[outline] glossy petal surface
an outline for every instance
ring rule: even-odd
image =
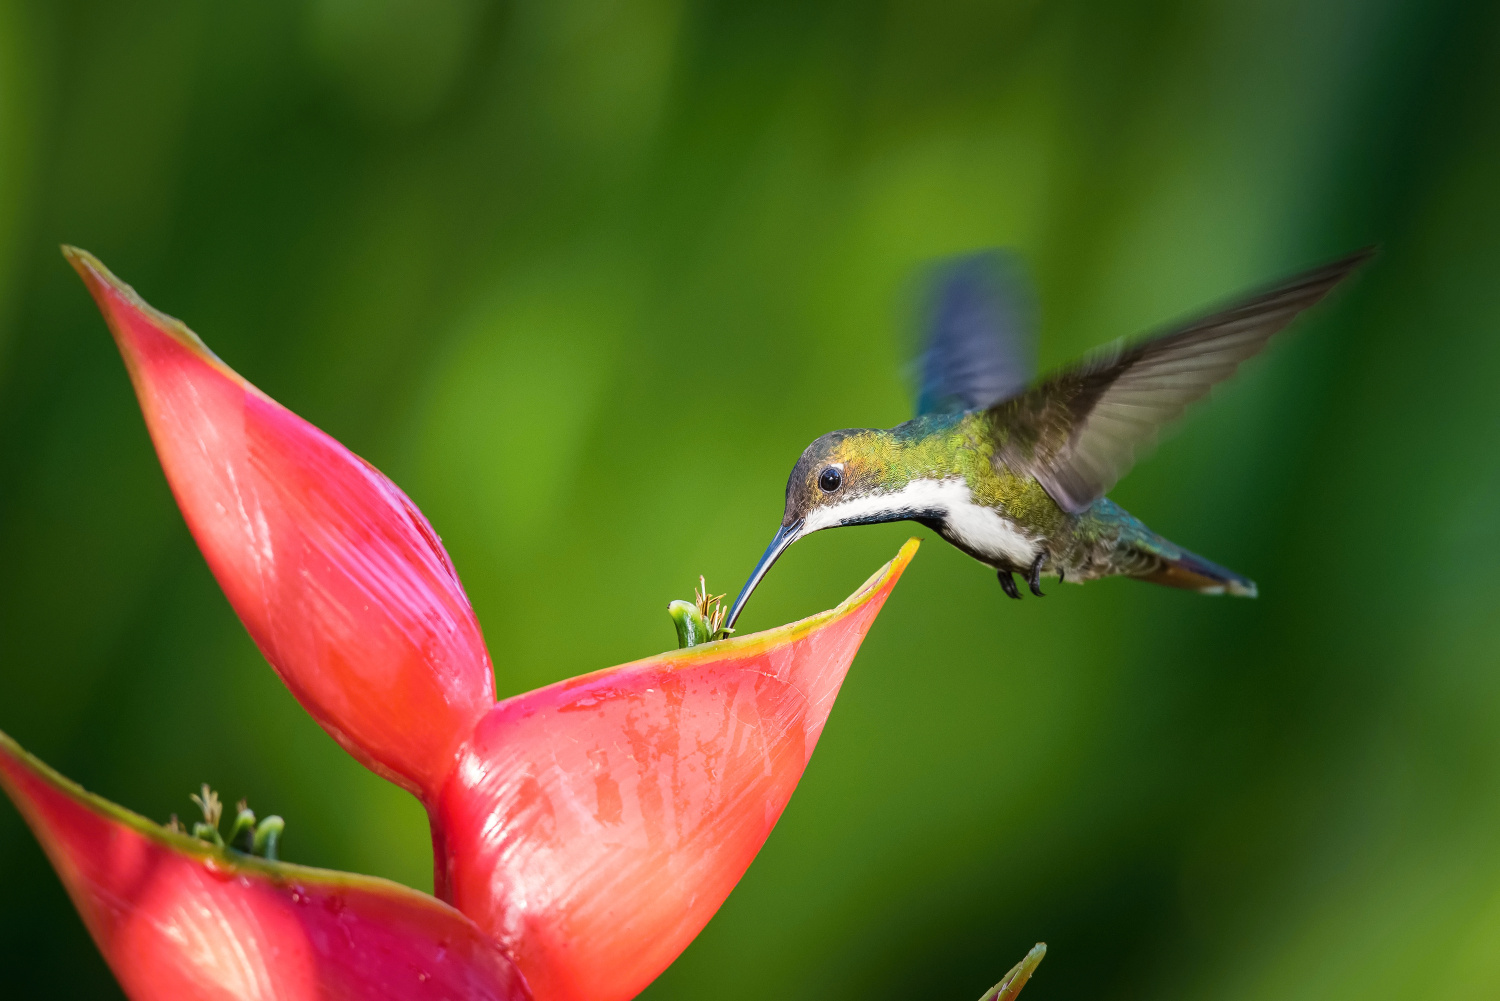
[[[772,829],[799,781],[860,642],[917,547],[914,539],[854,596],[834,610],[776,630],[668,654],[559,683],[500,703],[481,722],[433,813],[454,904],[508,947],[540,1001],[621,1001],[638,993],[682,951],[727,897]]]
[[[85,251],[65,250],[97,301],[126,361],[158,456],[191,532],[238,615],[283,681],[320,724],[363,763],[426,799],[446,777],[459,743],[494,702],[494,678],[480,629],[446,553],[422,514],[392,482],[330,437],[270,399],[219,361],[185,325],[154,310]]]
[[[0,782],[40,840],[103,955],[129,996],[139,1001],[304,1001],[340,999],[523,1001],[529,997],[521,977],[499,948],[466,917],[431,897],[387,881],[219,853],[87,793],[42,764],[0,732]]]

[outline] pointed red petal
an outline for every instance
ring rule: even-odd
[[[917,546],[914,539],[854,597],[830,612],[769,632],[666,655],[572,679],[498,704],[480,724],[434,811],[435,842],[444,848],[453,903],[508,947],[540,1001],[622,1001],[638,993],[682,951],[727,897],[772,829],[798,782],[859,644]]]
[[[457,745],[494,701],[493,675],[480,630],[448,557],[422,514],[394,484],[333,439],[264,395],[221,362],[182,323],[156,311],[85,251],[64,248],[107,320],[129,369],[153,441],[179,506],[212,571],[253,638],[292,693],[339,743],[372,769],[428,799],[451,768]]]
[[[166,830],[86,792],[48,768],[0,732],[0,782],[40,840],[93,937],[127,994],[137,1001],[312,1001],[316,999],[482,999],[524,1001],[530,995],[510,959],[467,918],[434,898],[384,880],[260,860],[211,850],[201,842]]]

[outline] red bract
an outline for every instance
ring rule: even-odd
[[[337,999],[523,1001],[530,996],[514,965],[494,942],[458,911],[428,896],[384,880],[266,861],[214,849],[187,836],[173,833],[85,791],[57,774],[0,732],[0,784],[18,806],[50,858],[90,932],[127,994],[136,1001],[326,1001]]]
[[[153,309],[86,251],[65,247],[65,253],[94,296],[124,356],[152,439],[177,502],[213,573],[258,646],[292,693],[340,744],[369,768],[418,794],[437,787],[449,770],[458,745],[494,702],[493,674],[476,619],[447,556],[425,518],[395,485],[336,441],[269,398],[222,363],[180,322]]]
[[[272,401],[223,364],[181,323],[154,310],[85,251],[66,251],[99,303],[131,372],[155,446],[188,525],[230,601],[281,678],[320,724],[366,765],[419,795],[433,824],[436,888],[508,950],[542,1001],[619,1001],[637,993],[683,949],[728,895],[777,820],[805,767],[855,651],[915,549],[914,540],[844,606],[801,623],[596,673],[495,704],[490,665],[471,609],[437,536],[397,487],[332,439]]]

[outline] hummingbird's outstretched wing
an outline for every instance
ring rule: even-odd
[[[1373,255],[1375,248],[1368,248],[1304,273],[1262,293],[1154,338],[1116,345],[1075,368],[1065,370],[990,409],[996,428],[1007,430],[998,458],[1015,471],[1026,470],[1036,477],[1059,506],[1076,514],[1105,494],[1132,465],[1138,449],[1151,443],[1158,431],[1264,347],[1268,340]]]
[[[919,360],[922,373],[916,415],[986,408],[1023,390],[1034,376],[1035,348],[1034,300],[1022,265],[1016,255],[1000,250],[988,250],[940,261],[930,274],[925,318],[926,342]]]

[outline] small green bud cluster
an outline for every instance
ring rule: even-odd
[[[229,849],[273,861],[277,860],[278,843],[286,822],[278,815],[269,815],[257,823],[256,815],[242,798],[238,803],[228,838],[222,837],[219,829],[223,811],[223,805],[216,792],[204,782],[199,793],[189,796],[203,815],[203,820],[193,824],[190,832],[193,837],[221,849]],[[174,813],[167,824],[168,829],[178,833],[190,833]]]
[[[679,648],[687,648],[727,637],[734,631],[723,626],[727,611],[723,604],[724,595],[709,595],[704,577],[700,576],[699,588],[695,592],[694,601],[675,600],[669,603],[668,610],[678,633]]]

